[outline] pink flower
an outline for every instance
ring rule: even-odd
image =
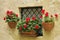
[[[6,17],[4,17],[4,20],[6,20]]]
[[[45,10],[43,8],[41,11],[43,15],[45,11]]]
[[[28,25],[24,24],[24,28],[27,28],[27,26]]]
[[[42,16],[39,17],[42,19]]]
[[[58,14],[55,14],[55,17],[58,18]]]
[[[19,29],[21,32],[22,28],[21,25]]]
[[[6,14],[7,12],[7,15],[12,15],[13,12],[9,10],[7,10]]]
[[[49,15],[47,11],[45,15],[47,18]]]
[[[35,25],[35,29],[39,29],[39,26],[37,25]]]
[[[26,22],[29,22],[30,20],[30,18],[28,16],[26,19]]]
[[[18,17],[18,14],[16,14],[16,17]]]
[[[34,15],[32,18],[33,21],[37,19],[36,18]]]

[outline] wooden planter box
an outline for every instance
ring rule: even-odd
[[[15,28],[17,24],[17,22],[8,22],[8,26],[11,28]]]
[[[51,31],[52,30],[54,26],[54,22],[43,22],[42,24],[45,31]]]
[[[20,34],[28,36],[31,36],[36,37],[37,35],[35,31],[32,31],[28,32],[20,32]]]

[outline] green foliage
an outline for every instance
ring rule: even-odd
[[[24,28],[24,24],[26,24],[26,23],[25,19],[24,21],[20,21],[17,25],[18,30],[22,31],[23,32],[27,31],[28,32],[32,30],[38,31],[35,29],[35,25],[38,25],[39,27],[40,28],[42,20],[41,19],[39,20],[30,20],[27,25],[27,28]],[[20,27],[22,27],[22,30],[20,30]]]
[[[6,18],[6,22],[15,22],[19,21],[19,18],[15,15],[17,14],[13,14],[10,16],[7,15]]]
[[[52,17],[51,19],[48,15],[48,17],[44,17],[44,22],[54,22],[54,18]]]

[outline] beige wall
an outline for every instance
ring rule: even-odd
[[[19,14],[19,12],[18,7],[22,7],[33,6],[43,6],[43,8],[51,14],[58,13],[60,15],[60,1],[58,0],[53,1],[55,0],[41,0],[41,3],[40,0],[35,1],[37,0],[28,0],[30,1],[26,0],[0,0],[0,40],[60,40],[60,19],[57,21],[55,21],[55,26],[53,30],[51,30],[53,31],[49,33],[45,32],[44,31],[43,29],[43,36],[41,37],[24,37],[19,35],[17,29],[15,30],[10,29],[7,24],[3,19],[3,18],[6,14],[4,13],[8,10],[13,10],[14,12]],[[59,17],[60,17],[60,16],[59,16]]]

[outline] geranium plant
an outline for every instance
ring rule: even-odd
[[[6,17],[5,15],[4,19],[7,23],[8,22],[9,27],[11,28],[15,28],[17,23],[19,20],[18,14],[16,14],[12,11],[8,10],[6,13]]]
[[[26,19],[26,20],[23,21],[18,23],[17,26],[17,28],[21,31],[28,31],[35,30],[39,29],[41,24],[40,25],[39,21],[36,17],[32,17],[31,20],[28,16]]]
[[[15,22],[19,21],[18,14],[16,14],[12,11],[8,10],[6,13],[6,17],[5,15],[4,20],[7,22]]]
[[[44,22],[54,22],[54,19],[52,14],[49,18],[49,15],[47,11],[44,17]]]
[[[35,33],[35,36],[37,32],[41,27],[42,20],[38,20],[34,15],[32,18],[27,17],[24,21],[19,22],[17,25],[17,27],[20,32],[26,34],[24,33],[29,34],[32,35],[30,34],[34,35]]]
[[[40,16],[43,20],[42,24],[45,30],[47,31],[51,31],[54,26],[55,22],[54,20],[54,16],[53,15],[49,15],[49,13],[47,12],[45,12],[45,10],[40,11],[42,12],[42,17]],[[57,19],[58,18],[58,14],[55,14],[55,18]]]

